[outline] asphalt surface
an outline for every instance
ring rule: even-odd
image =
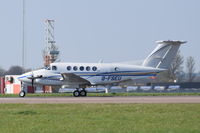
[[[16,103],[35,104],[60,104],[77,103],[75,104],[82,103],[200,103],[200,96],[136,96],[132,97],[41,97],[36,97],[14,98],[0,98],[0,103]]]

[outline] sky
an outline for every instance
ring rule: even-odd
[[[63,62],[97,62],[100,60],[104,60],[104,62],[121,62],[126,61],[141,60],[145,59],[156,46],[155,40],[184,40],[189,42],[183,45],[180,49],[185,61],[188,56],[194,57],[196,64],[196,71],[200,72],[200,59],[199,55],[200,45],[200,7],[199,9],[200,1],[198,0],[116,0],[26,0],[25,27],[25,67],[34,69],[43,66],[42,51],[45,47],[45,25],[44,21],[47,19],[55,19],[55,39],[60,51],[60,60]],[[0,15],[1,19],[0,24],[0,34],[1,48],[0,52],[1,62],[0,67],[7,69],[14,65],[22,65],[22,0],[0,0]]]

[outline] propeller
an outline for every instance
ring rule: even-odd
[[[34,80],[37,79],[42,78],[44,76],[40,75],[34,77],[34,74],[33,71],[31,77],[29,77],[27,78],[32,80],[31,81],[32,89],[34,86]]]

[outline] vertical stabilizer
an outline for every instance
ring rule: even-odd
[[[144,60],[143,65],[143,66],[156,68],[169,69],[169,68],[175,57],[181,44],[186,43],[186,41],[173,41],[170,40],[166,41],[158,41],[156,42],[158,45],[146,59]]]

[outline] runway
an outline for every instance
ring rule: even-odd
[[[12,103],[31,104],[71,104],[76,103],[74,104],[87,103],[200,103],[200,96],[136,96],[132,97],[41,97],[37,97],[13,98],[0,98],[0,102],[1,104],[8,103]]]

